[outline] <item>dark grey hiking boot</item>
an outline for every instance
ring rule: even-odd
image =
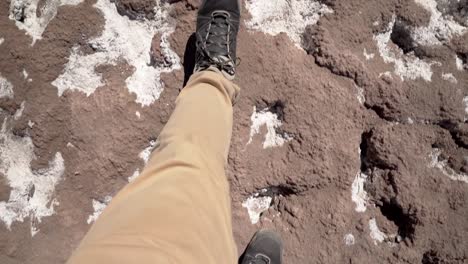
[[[272,231],[265,230],[261,230],[256,233],[246,249],[239,264],[282,264],[282,253],[283,247],[281,239],[279,235]]]
[[[223,73],[225,77],[232,80],[234,78],[236,70],[236,53],[237,35],[239,28],[240,15],[241,5],[240,0],[204,0],[201,5],[198,13],[196,35],[197,40],[196,44],[197,48],[196,57],[195,72],[205,70],[209,68],[213,68],[217,69]]]

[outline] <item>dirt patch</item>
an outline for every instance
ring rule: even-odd
[[[285,242],[285,263],[467,263],[468,171],[468,111],[467,37],[465,1],[426,1],[435,5],[432,9],[420,1],[321,1],[307,7],[307,16],[302,16],[297,7],[304,7],[307,1],[283,1],[289,12],[282,13],[267,4],[256,6],[249,0],[245,3],[238,45],[238,56],[242,58],[236,81],[242,88],[241,96],[234,109],[234,129],[227,173],[232,193],[234,235],[241,253],[255,231],[263,227],[278,230]],[[58,201],[51,216],[43,217],[40,223],[30,217],[12,223],[10,231],[0,222],[0,263],[63,263],[89,228],[88,221],[96,216],[110,198],[145,166],[144,155],[168,119],[174,107],[174,101],[184,81],[184,70],[175,68],[175,54],[187,68],[191,64],[188,57],[184,57],[187,41],[195,29],[196,9],[200,1],[162,1],[168,7],[163,24],[166,28],[146,38],[143,60],[125,55],[91,67],[91,74],[100,78],[100,84],[88,94],[82,89],[67,89],[62,92],[53,84],[72,62],[74,50],[80,59],[116,51],[105,41],[92,41],[107,32],[106,20],[125,21],[125,25],[138,25],[163,18],[154,9],[155,1],[116,0],[105,9],[95,7],[97,0],[61,6],[36,43],[9,18],[10,7],[8,2],[0,2],[0,57],[0,75],[13,85],[13,96],[0,98],[1,117],[17,140],[31,140],[35,158],[29,163],[32,173],[48,168],[57,152],[63,156],[65,170],[50,197]],[[142,106],[140,90],[131,91],[128,80],[136,73],[146,68],[157,71],[162,81],[161,94]],[[7,175],[0,175],[0,203],[8,202],[11,189]],[[280,21],[298,13],[291,21],[307,21],[305,30]],[[252,221],[247,209],[253,202],[262,205],[256,214],[258,222]],[[276,22],[274,29],[263,23],[270,14]],[[38,189],[31,187],[26,195],[33,198]],[[119,17],[111,16],[114,5]],[[32,238],[32,226],[37,228]]]

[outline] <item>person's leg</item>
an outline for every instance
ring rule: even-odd
[[[232,99],[240,89],[218,72],[206,70],[195,74],[178,97],[176,107],[170,119],[158,138],[158,145],[145,169],[137,179],[122,190],[112,201],[91,229],[68,263],[204,263],[237,263],[237,250],[232,236],[229,188],[224,170],[231,137],[232,121]]]
[[[200,7],[197,22],[197,43],[196,72],[178,97],[175,110],[158,138],[158,145],[145,169],[137,179],[118,193],[88,233],[68,263],[140,263],[237,263],[237,252],[232,233],[229,187],[224,170],[228,153],[232,130],[232,103],[240,89],[230,81],[234,78],[236,62],[235,49],[240,16],[240,2],[236,0],[204,0]]]

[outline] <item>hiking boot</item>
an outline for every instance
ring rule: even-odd
[[[196,45],[197,49],[196,54],[196,62],[194,71],[196,72],[208,69],[216,69],[222,72],[225,77],[231,80],[235,77],[237,59],[236,54],[237,35],[239,28],[240,15],[241,5],[240,0],[204,0],[201,5],[198,13],[196,35],[197,40]]]
[[[247,247],[239,264],[282,264],[282,248],[283,248],[281,239],[278,234],[272,231],[265,230],[261,230],[256,233],[251,241]]]

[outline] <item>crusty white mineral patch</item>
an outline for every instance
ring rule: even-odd
[[[442,73],[442,79],[450,82],[457,85],[458,81],[455,76],[451,73]]]
[[[80,51],[78,47],[73,47],[70,56],[63,72],[57,79],[51,83],[58,88],[58,95],[60,96],[67,90],[76,90],[84,93],[89,96],[99,87],[104,85],[101,73],[95,73],[95,67],[106,61],[110,64],[115,64],[114,61],[108,61],[108,54],[103,52],[99,52],[89,55],[85,55]]]
[[[20,105],[20,107],[13,116],[14,121],[15,120],[18,120],[22,115],[25,108],[25,101],[23,101]]]
[[[4,42],[4,38],[0,38],[0,44],[1,46]]]
[[[381,232],[377,225],[376,219],[375,218],[371,218],[373,219],[369,220],[369,224],[370,236],[374,243],[376,245],[385,241],[388,237],[385,233]]]
[[[169,4],[162,3],[158,0],[157,3],[155,19],[142,21],[132,20],[118,13],[114,4],[107,0],[98,0],[94,6],[102,12],[105,19],[104,30],[99,37],[92,39],[89,43],[97,52],[90,54],[83,54],[77,46],[73,48],[68,61],[63,72],[52,84],[57,87],[59,96],[68,90],[80,91],[89,96],[98,88],[105,84],[101,74],[95,72],[95,68],[103,64],[116,65],[121,59],[135,68],[134,73],[126,79],[126,85],[129,91],[136,94],[136,102],[144,106],[148,106],[158,99],[163,90],[164,86],[160,78],[161,73],[175,70],[181,67],[180,60],[176,53],[170,49],[168,38],[175,28],[175,21],[168,16]],[[152,39],[155,34],[161,34],[161,48],[166,64],[152,66],[150,56]]]
[[[99,201],[94,199],[92,201],[93,210],[94,210],[93,214],[90,215],[87,220],[87,223],[90,224],[96,221],[99,217],[110,202],[112,199],[112,197],[110,196],[106,196],[103,201]]]
[[[139,153],[139,158],[143,160],[144,164],[146,165],[150,158],[152,152],[156,146],[156,142],[157,141],[153,140],[151,142],[150,140],[149,146],[145,148],[142,152]],[[140,169],[136,169],[134,173],[129,177],[128,176],[128,181],[131,182],[135,180],[140,174]]]
[[[365,101],[366,101],[364,93],[364,89],[363,88],[356,85],[355,86],[357,90],[356,99],[357,97],[358,102],[362,105],[364,105]]]
[[[145,163],[145,164],[149,161],[150,157],[150,156],[156,145],[156,141],[155,140],[151,140],[153,141],[150,141],[149,146],[142,151],[139,155],[140,159],[142,159]]]
[[[249,141],[248,140],[247,145],[251,143],[255,135],[260,133],[261,126],[266,126],[267,130],[263,144],[264,149],[272,147],[278,147],[291,140],[293,138],[286,134],[281,134],[277,133],[277,129],[278,129],[282,126],[282,122],[278,118],[278,114],[270,112],[268,108],[257,112],[255,105],[253,109],[253,113],[251,116],[251,122],[252,122]]]
[[[374,58],[375,56],[375,54],[373,53],[368,53],[365,47],[363,53],[363,54],[366,59],[366,60],[370,60]]]
[[[261,196],[257,193],[249,197],[242,203],[242,207],[246,208],[248,212],[249,217],[252,224],[257,224],[259,221],[261,214],[269,209],[270,206],[272,201],[272,197],[266,196]]]
[[[463,98],[463,102],[465,107],[465,116],[464,121],[466,122],[468,119],[468,96],[466,96]]]
[[[361,172],[358,172],[352,184],[352,200],[356,205],[355,210],[358,212],[365,212],[366,210],[367,203],[368,199],[368,197],[367,193],[364,188],[364,185],[367,179],[367,175]]]
[[[28,77],[28,73],[25,68],[24,70],[23,68],[22,74],[24,79],[26,80]]]
[[[0,219],[9,230],[13,222],[23,222],[25,218],[29,218],[31,226],[31,235],[33,236],[39,231],[38,226],[44,217],[50,216],[54,214],[54,207],[59,204],[56,198],[53,197],[54,191],[57,184],[61,179],[65,170],[64,161],[60,152],[57,152],[47,168],[34,171],[31,168],[31,162],[35,159],[34,150],[34,146],[31,138],[27,136],[21,137],[14,135],[11,130],[12,118],[6,118],[3,123],[0,133],[0,174],[5,177],[11,189],[10,195],[8,201],[0,201]]]
[[[390,40],[392,32],[396,19],[395,15],[387,27],[386,31],[373,37],[376,42],[378,47],[379,53],[385,63],[394,63],[394,70],[395,74],[399,76],[403,80],[407,79],[412,80],[416,79],[421,78],[427,81],[431,81],[433,72],[432,73],[431,66],[434,63],[429,63],[422,60],[418,58],[412,53],[406,54],[396,45],[392,44]]]
[[[355,244],[355,236],[354,238],[353,234],[346,234],[343,239],[343,240],[345,244],[345,245],[350,246]]]
[[[333,13],[332,9],[316,0],[246,0],[246,7],[252,17],[246,24],[247,27],[252,30],[257,30],[274,36],[283,32],[287,34],[291,40],[295,43],[297,47],[301,48],[301,37],[308,25],[313,25],[317,23],[320,17],[327,13]]]
[[[446,160],[441,160],[440,156],[442,153],[441,149],[434,148],[430,154],[429,156],[431,160],[430,159],[429,167],[431,168],[435,168],[439,169],[442,173],[450,179],[456,181],[460,181],[466,183],[468,183],[468,175],[462,173],[458,173],[454,170],[448,166],[448,161]]]
[[[38,40],[42,38],[42,34],[52,19],[56,16],[58,8],[63,5],[77,5],[83,1],[81,0],[46,0],[45,3],[40,11],[41,15],[40,17],[37,16],[38,12],[38,4],[40,0],[11,0],[10,3],[9,18],[15,21],[16,26],[21,30],[25,30],[28,35],[32,37],[32,46]]]
[[[467,32],[467,28],[454,21],[452,16],[448,14],[442,14],[437,8],[437,0],[415,0],[415,2],[422,6],[431,13],[430,21],[428,26],[423,27],[415,28],[412,33],[412,37],[417,44],[422,45],[441,45],[449,41],[452,37],[456,36],[460,36]]]
[[[139,111],[136,111],[135,114],[139,120],[141,117],[141,115]]]
[[[14,94],[13,89],[13,85],[5,78],[0,74],[0,98],[13,98]]]
[[[140,174],[140,170],[138,169],[136,169],[132,175],[127,178],[128,182],[133,182]]]
[[[393,79],[392,73],[389,71],[385,71],[387,72],[383,72],[378,75],[379,78],[385,77],[388,78]]]

